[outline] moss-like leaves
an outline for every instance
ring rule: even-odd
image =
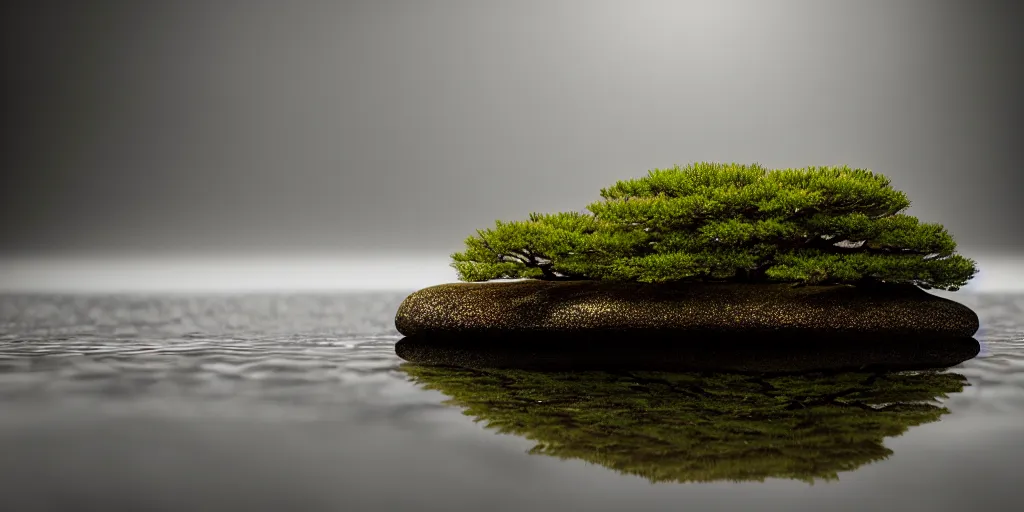
[[[589,213],[531,214],[527,221],[497,222],[494,228],[481,230],[466,240],[466,250],[452,255],[453,265],[462,280],[477,281],[504,278],[571,279],[609,279],[648,282],[707,280],[771,281],[807,284],[861,283],[868,281],[906,282],[925,288],[957,290],[977,273],[975,262],[955,253],[956,243],[942,225],[925,223],[901,212],[911,205],[905,194],[892,188],[888,179],[871,171],[844,167],[811,167],[803,169],[768,170],[758,165],[698,163],[687,166],[652,170],[645,177],[621,181],[601,191],[602,200],[588,205]]]

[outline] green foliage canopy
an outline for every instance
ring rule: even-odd
[[[911,283],[921,287],[956,291],[977,273],[974,261],[954,253],[957,245],[944,227],[901,213],[911,205],[905,194],[892,188],[888,178],[868,170],[834,167],[770,170],[758,165],[703,163],[652,170],[644,177],[620,181],[601,191],[602,200],[588,205],[588,212],[532,213],[527,220],[497,222],[493,228],[481,230],[465,240],[466,250],[452,255],[452,264],[463,281],[482,281],[505,278],[626,280],[644,282],[709,281],[786,282],[815,285],[890,282]]]

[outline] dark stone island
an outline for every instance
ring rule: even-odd
[[[974,311],[954,301],[932,295],[913,285],[878,284],[871,286],[795,286],[788,284],[703,283],[637,283],[633,282],[524,280],[511,282],[453,283],[424,288],[407,297],[396,314],[396,329],[406,337],[396,345],[397,355],[410,362],[451,366],[563,370],[609,369],[670,371],[699,370],[754,372],[792,372],[875,368],[892,370],[949,367],[974,357],[981,349],[974,337],[980,322]]]

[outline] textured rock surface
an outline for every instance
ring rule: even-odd
[[[964,305],[928,293],[911,285],[884,285],[867,288],[842,285],[794,287],[786,284],[745,284],[727,283],[657,284],[574,281],[557,282],[530,280],[509,282],[453,283],[424,288],[407,297],[396,314],[396,329],[406,336],[477,338],[482,336],[531,335],[592,335],[596,333],[707,334],[714,335],[759,334],[820,336],[824,335],[947,336],[972,337],[980,327],[977,315]]]

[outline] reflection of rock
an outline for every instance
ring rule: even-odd
[[[476,368],[510,368],[569,371],[590,370],[643,370],[666,371],[705,370],[764,373],[877,369],[892,370],[946,368],[975,357],[981,351],[979,342],[971,337],[903,338],[832,336],[797,338],[768,335],[726,337],[722,336],[679,340],[669,335],[616,334],[583,338],[523,334],[518,336],[453,339],[413,336],[401,340],[394,346],[398,356],[410,362]]]
[[[837,474],[889,456],[893,452],[882,445],[884,438],[899,435],[910,427],[938,420],[947,410],[936,404],[935,399],[961,391],[967,380],[960,374],[934,372],[877,374],[857,373],[777,376],[773,377],[732,374],[590,372],[550,373],[515,370],[472,370],[406,364],[401,367],[414,381],[453,397],[449,403],[466,408],[464,413],[500,432],[522,436],[537,442],[531,453],[585,461],[656,482],[745,481],[784,478],[808,481],[837,478]]]
[[[513,282],[453,283],[424,288],[407,297],[396,314],[396,329],[404,335],[480,336],[486,334],[506,334],[551,333],[561,335],[612,330],[632,333],[643,330],[668,331],[686,335],[685,344],[694,332],[748,335],[768,331],[776,334],[813,333],[821,339],[837,334],[940,337],[945,336],[974,336],[979,326],[978,316],[966,306],[928,293],[912,285],[885,284],[872,286],[814,286],[796,287],[784,284],[698,283],[653,284],[598,281],[577,281],[559,282],[530,280]]]

